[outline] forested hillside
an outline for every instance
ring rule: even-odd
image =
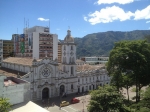
[[[78,58],[84,56],[100,56],[102,55],[109,56],[109,53],[110,51],[113,47],[115,42],[117,42],[123,40],[129,40],[144,39],[144,36],[149,35],[150,35],[150,30],[136,30],[134,31],[124,32],[118,31],[114,31],[102,32],[90,34],[87,35],[82,38],[77,38],[76,36],[75,41],[76,44],[77,42],[77,56]]]

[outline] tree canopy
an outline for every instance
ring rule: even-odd
[[[110,54],[109,60],[107,66],[108,73],[111,77],[112,75],[112,84],[118,87],[118,88],[123,87],[126,85],[128,86],[135,85],[136,85],[136,101],[138,102],[140,99],[140,89],[144,86],[148,85],[150,82],[150,68],[149,70],[150,64],[150,44],[146,42],[148,41],[142,40],[137,40],[133,41],[123,41],[115,43],[115,45]],[[117,80],[113,79],[115,78],[120,78]],[[128,83],[130,82],[130,84]],[[122,80],[119,80],[120,79]],[[129,80],[130,78],[130,81]],[[131,82],[132,81],[134,82]]]
[[[116,87],[107,85],[103,86],[105,87],[99,87],[98,90],[91,91],[91,98],[90,102],[88,106],[88,111],[91,112],[127,112],[127,110],[124,104],[123,105],[123,101],[124,97],[117,91]]]

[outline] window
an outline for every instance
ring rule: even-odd
[[[71,84],[71,89],[73,89],[73,84]]]
[[[63,68],[64,73],[66,70],[65,65]]]
[[[71,74],[73,74],[73,67],[71,67]]]
[[[64,46],[64,50],[66,50],[66,46]]]
[[[78,82],[80,82],[80,79],[78,79]]]
[[[71,50],[73,50],[73,46],[71,46]]]

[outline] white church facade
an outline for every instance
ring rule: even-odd
[[[61,64],[57,62],[57,57],[54,61],[53,59],[46,56],[42,59],[31,59],[14,57],[10,57],[2,61],[2,69],[7,68],[18,72],[18,74],[14,74],[11,76],[18,77],[29,82],[30,82],[30,99],[33,100],[38,100],[59,96],[64,94],[64,93],[68,94],[80,92],[83,92],[95,89],[100,85],[109,84],[111,78],[107,76],[107,72],[103,67],[95,68],[91,69],[90,65],[84,65],[86,64],[81,65],[77,65],[76,62],[76,44],[74,43],[74,39],[71,35],[71,31],[69,29],[63,43],[62,44],[62,62]]]

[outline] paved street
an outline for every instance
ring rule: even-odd
[[[68,95],[67,97],[63,98],[58,97],[52,98],[48,101],[49,100],[45,100],[45,102],[43,105],[42,101],[34,102],[46,109],[50,111],[51,112],[83,112],[83,108],[84,108],[84,112],[87,112],[87,107],[86,107],[88,104],[90,97],[90,95],[85,94],[84,96],[82,93],[78,95],[74,94]],[[81,101],[80,102],[75,104],[71,104],[67,106],[63,107],[60,109],[59,105],[60,103],[60,101],[66,101],[70,102],[71,99],[75,97],[77,98]],[[52,103],[55,103],[55,106],[52,106]]]

